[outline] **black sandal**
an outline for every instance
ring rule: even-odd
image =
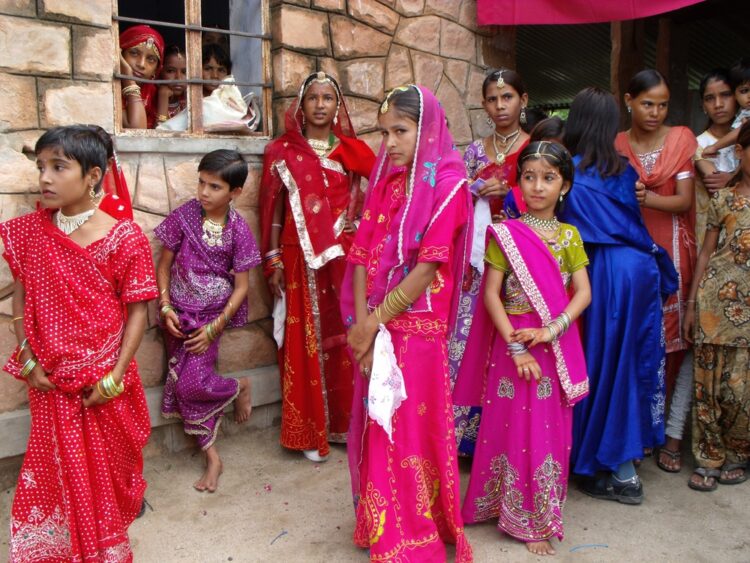
[[[698,467],[694,470],[693,475],[698,475],[702,477],[702,481],[699,483],[695,483],[692,478],[688,480],[688,485],[691,489],[702,492],[710,492],[715,491],[718,487],[718,479],[721,473],[718,469]],[[709,479],[713,479],[713,481],[709,485]]]
[[[747,463],[729,463],[722,466],[719,477],[718,478],[718,482],[723,485],[734,485],[739,484],[744,482],[748,479],[747,470]],[[743,471],[742,475],[731,479],[722,479],[721,474],[727,473],[738,469],[742,469]]]
[[[660,449],[656,458],[656,463],[659,468],[664,471],[670,473],[679,473],[682,467],[681,460],[681,451],[672,451],[666,448],[660,448]],[[661,461],[661,454],[666,454],[672,462],[678,462],[679,464],[678,468],[673,468],[667,465]]]

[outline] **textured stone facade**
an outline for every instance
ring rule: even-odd
[[[400,84],[415,82],[426,86],[435,92],[445,108],[456,143],[463,147],[475,138],[488,133],[481,104],[481,84],[487,67],[512,66],[515,58],[513,30],[477,27],[475,0],[290,0],[272,4],[275,114],[277,131],[283,127],[283,114],[296,94],[301,78],[311,70],[324,70],[337,78],[347,98],[352,119],[359,134],[376,149],[379,142],[375,110],[384,93]]]
[[[481,106],[481,85],[486,67],[513,63],[513,42],[507,32],[476,28],[476,0],[270,0],[275,132],[283,129],[283,113],[294,98],[302,78],[314,70],[324,70],[340,79],[357,131],[377,149],[377,109],[384,92],[400,84],[416,81],[435,91],[445,107],[458,145],[465,145],[486,131]],[[0,0],[0,95],[4,102],[0,109],[0,222],[33,210],[38,200],[37,172],[33,159],[33,145],[47,127],[83,122],[100,124],[109,131],[114,131],[113,36],[105,26],[112,22],[110,0]],[[199,158],[211,149],[231,147],[240,149],[251,164],[251,173],[236,207],[258,236],[258,195],[264,139],[164,139],[145,138],[131,133],[117,136],[116,143],[134,203],[135,219],[152,240],[153,229],[169,212],[193,196]],[[224,372],[235,372],[276,363],[270,316],[270,299],[259,269],[252,273],[249,299],[250,315],[248,326],[227,332],[222,341],[219,369]],[[156,304],[150,305],[149,327],[137,356],[146,387],[162,385],[166,361],[161,336],[156,324]],[[6,375],[0,375],[0,415],[26,407],[25,386]],[[5,261],[0,261],[0,325],[9,321],[11,277]],[[13,334],[0,326],[0,364],[4,362],[16,343]]]

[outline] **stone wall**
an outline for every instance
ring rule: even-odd
[[[446,107],[451,129],[460,146],[487,132],[481,102],[481,85],[486,67],[513,64],[515,36],[512,30],[476,27],[476,0],[270,0],[275,131],[283,124],[283,113],[294,98],[302,78],[314,70],[323,69],[339,79],[347,98],[355,127],[375,149],[380,139],[375,132],[378,104],[386,91],[404,82],[416,82],[431,88]],[[38,200],[37,172],[33,159],[33,144],[47,127],[77,123],[97,123],[109,131],[114,130],[113,66],[116,59],[111,28],[112,0],[0,0],[0,145],[0,222],[33,210]],[[173,208],[192,197],[199,157],[214,148],[236,147],[251,163],[251,173],[237,208],[258,235],[258,188],[264,139],[157,139],[130,134],[118,135],[116,141],[134,204],[136,220],[151,239],[153,229]],[[275,346],[271,336],[270,299],[259,270],[251,274],[250,324],[227,333],[222,341],[219,368],[222,372],[236,372],[275,363]],[[151,304],[148,330],[137,356],[146,387],[157,387],[164,381],[165,359],[160,333],[156,326],[156,304]],[[0,260],[0,363],[4,363],[16,340],[4,325],[11,317],[10,291],[12,278],[5,262]],[[0,374],[0,415],[26,407],[25,385]]]
[[[0,222],[34,210],[38,199],[38,176],[33,157],[33,146],[43,131],[52,126],[79,123],[97,123],[109,131],[114,129],[113,67],[114,61],[114,42],[111,28],[112,0],[0,0],[0,96],[4,102],[0,106]],[[266,141],[255,139],[157,139],[131,135],[118,136],[116,143],[131,193],[136,220],[152,242],[156,259],[159,245],[153,242],[153,229],[170,211],[193,196],[197,177],[197,164],[202,155],[217,148],[238,148],[251,163],[251,173],[236,206],[258,236],[257,203],[262,154]],[[276,363],[270,318],[270,299],[260,272],[257,268],[251,275],[249,306],[250,318],[247,326],[229,331],[222,340],[219,368],[223,373],[238,372]],[[145,387],[157,387],[163,383],[166,361],[160,332],[156,326],[157,306],[152,302],[149,311],[149,326],[137,356]],[[6,328],[11,316],[11,274],[3,259],[0,263],[0,366],[15,346],[15,337]],[[0,374],[0,415],[25,408],[27,399],[25,385],[4,374]]]
[[[358,132],[375,148],[379,142],[376,132],[378,104],[388,90],[405,83],[413,82],[426,86],[436,93],[446,111],[457,145],[464,146],[477,137],[488,134],[485,112],[481,108],[481,87],[487,67],[512,66],[515,59],[515,33],[511,30],[476,26],[476,0],[288,0],[274,2],[271,9],[273,61],[274,107],[276,130],[283,128],[283,114],[296,95],[301,81],[310,72],[324,70],[338,79],[346,96],[353,122]]]

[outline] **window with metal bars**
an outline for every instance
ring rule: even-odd
[[[116,0],[113,12],[113,31],[116,43],[115,59],[119,60],[123,52],[118,40],[123,32],[136,25],[149,25],[162,36],[166,47],[179,46],[186,55],[186,75],[185,79],[164,77],[161,73],[148,78],[125,70],[119,63],[115,75],[115,121],[118,133],[145,136],[191,137],[214,135],[236,135],[271,136],[271,90],[268,0],[159,0]],[[235,86],[245,101],[254,100],[247,115],[257,113],[256,126],[253,131],[236,123],[236,127],[223,123],[218,126],[210,121],[216,100],[207,101],[203,98],[216,86],[226,84]],[[153,96],[148,102],[150,127],[141,128],[127,123],[126,91],[133,82],[143,89],[149,88]],[[186,84],[179,120],[171,121],[172,115],[157,114],[159,89],[167,91],[162,85]],[[223,57],[211,55],[224,51],[231,61],[233,81],[221,80],[221,75],[206,69]],[[166,118],[170,120],[165,125],[183,122],[182,130],[166,130],[159,126]],[[209,60],[203,61],[203,53],[208,53]]]

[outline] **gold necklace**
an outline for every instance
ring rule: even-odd
[[[323,140],[308,138],[307,141],[310,146],[319,157],[323,157],[330,150],[332,146],[330,140]]]
[[[509,143],[508,142],[520,135],[520,127],[514,131],[506,136],[503,135],[494,130],[493,131],[494,136],[499,139],[502,145],[505,146]]]
[[[496,135],[493,133],[493,147],[496,153],[495,160],[499,165],[503,165],[505,161],[507,156],[515,144],[520,135],[519,129],[515,132],[515,136],[508,146],[502,151],[498,148],[497,143]]]

